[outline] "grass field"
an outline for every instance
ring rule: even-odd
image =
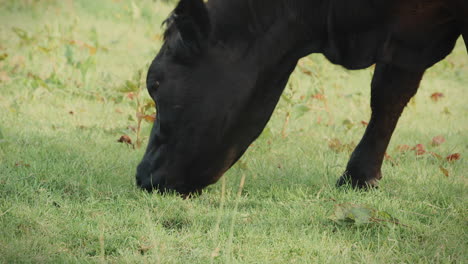
[[[383,165],[384,177],[378,190],[363,192],[335,188],[334,183],[344,169],[352,146],[362,137],[369,115],[369,88],[372,69],[350,72],[327,62],[318,54],[301,60],[270,123],[261,138],[255,142],[244,157],[216,184],[207,188],[200,197],[185,200],[173,195],[148,194],[136,188],[134,182],[135,169],[145,150],[116,141],[126,134],[136,143],[138,130],[136,111],[149,116],[153,110],[143,109],[149,99],[138,75],[141,70],[145,71],[161,44],[161,23],[171,10],[171,5],[159,1],[95,0],[0,0],[0,263],[325,263],[468,263],[467,165],[468,143],[468,110],[466,98],[468,79],[468,58],[462,39],[450,56],[428,71],[417,95],[405,110],[388,150],[389,157]],[[138,141],[145,145],[151,124],[143,120]],[[418,155],[411,148],[421,143],[426,153]],[[437,146],[430,144],[437,135],[446,141]],[[446,157],[457,152],[461,158],[448,162]]]

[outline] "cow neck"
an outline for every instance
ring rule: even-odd
[[[301,0],[290,0],[286,1],[282,0],[238,0],[234,1],[224,0],[210,0],[207,5],[209,10],[213,31],[212,39],[228,49],[236,50],[239,58],[250,56],[256,57],[257,63],[264,65],[274,65],[281,62],[285,56],[299,58],[306,55],[312,51],[310,47],[306,47],[308,31],[310,31],[310,16],[305,15],[309,1]]]

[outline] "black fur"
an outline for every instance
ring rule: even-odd
[[[332,62],[350,69],[361,69],[377,64],[371,86],[371,101],[372,115],[365,133],[352,155],[338,185],[349,183],[356,187],[375,186],[382,175],[380,170],[385,151],[405,105],[416,92],[426,69],[441,60],[451,52],[458,37],[468,38],[468,1],[462,0],[211,0],[205,5],[202,0],[181,0],[166,22],[165,43],[151,65],[147,77],[148,90],[156,102],[158,113],[145,156],[137,169],[137,183],[141,188],[160,191],[173,190],[183,194],[197,192],[206,186],[215,182],[234,164],[265,127],[298,60],[311,53],[322,53]]]

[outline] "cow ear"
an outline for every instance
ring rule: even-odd
[[[210,21],[207,9],[203,0],[180,0],[178,4],[173,13],[174,18],[174,22],[178,30],[183,41],[184,45],[188,46],[194,49],[200,50],[205,39],[207,39],[210,33]]]

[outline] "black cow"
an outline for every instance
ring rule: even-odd
[[[206,4],[201,0],[181,0],[166,22],[165,42],[150,67],[147,78],[147,89],[157,105],[157,116],[145,155],[137,170],[137,185],[146,190],[173,191],[183,194],[197,192],[208,185],[216,182],[243,154],[251,143],[259,136],[269,119],[291,74],[300,58],[312,53],[322,53],[333,63],[341,65],[348,69],[362,69],[376,64],[371,87],[371,101],[372,115],[364,135],[351,156],[344,173],[336,185],[350,184],[356,188],[374,186],[381,177],[381,166],[384,154],[399,117],[408,101],[416,92],[425,70],[441,60],[451,52],[461,34],[467,44],[468,38],[468,0],[209,0]]]

